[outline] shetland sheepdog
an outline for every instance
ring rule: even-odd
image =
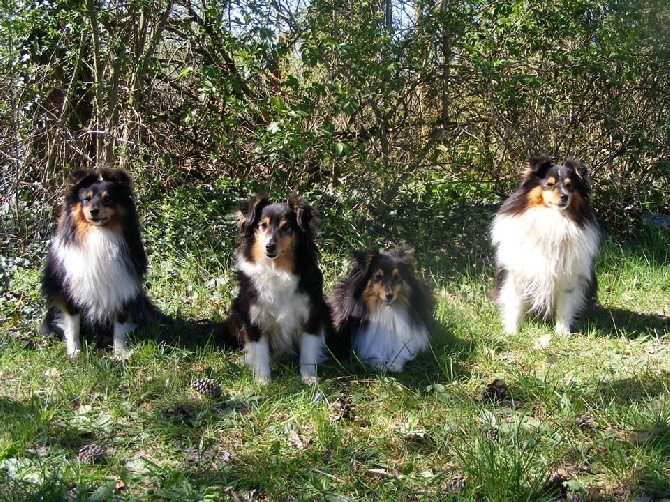
[[[142,281],[147,269],[147,259],[141,239],[139,223],[129,175],[124,170],[103,168],[99,170],[79,170],[74,173],[68,188],[43,272],[42,289],[48,303],[48,311],[42,326],[42,333],[56,332],[64,336],[68,356],[75,356],[81,349],[80,336],[106,336],[112,333],[114,354],[119,358],[127,355],[126,334],[134,329],[138,323],[147,319],[152,306],[144,294]]]
[[[232,304],[232,311],[227,323],[228,330],[244,348],[244,361],[251,369],[258,382],[267,383],[271,377],[271,359],[299,352],[300,372],[303,382],[309,384],[316,383],[317,364],[326,359],[325,338],[330,328],[330,312],[323,297],[323,277],[318,265],[318,251],[314,240],[315,210],[293,193],[286,202],[272,202],[265,196],[259,195],[241,203],[237,214],[241,240],[237,254],[237,272],[239,291]]]
[[[382,252],[375,248],[354,253],[353,263],[349,274],[341,280],[329,299],[333,320],[334,334],[328,348],[337,356],[352,350],[363,363],[375,370],[381,371],[400,372],[406,363],[428,348],[434,307],[434,298],[428,286],[413,270],[413,256],[409,249],[402,247]]]
[[[599,249],[600,235],[599,227],[589,203],[589,190],[585,168],[575,160],[568,159],[561,165],[554,164],[549,156],[543,155],[531,158],[519,187],[502,205],[495,215],[491,229],[491,237],[495,252],[494,296],[500,309],[505,333],[515,333],[524,315],[529,312],[554,318],[556,334],[569,334],[574,319],[588,301],[594,300],[597,287],[594,266]]]

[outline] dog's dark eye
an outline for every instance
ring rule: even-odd
[[[266,222],[260,222],[258,225],[258,227],[259,229],[264,231],[265,230],[269,227],[268,226]]]
[[[92,200],[92,196],[90,195],[88,195],[84,197],[84,201],[89,202]]]
[[[546,186],[551,188],[551,187],[555,186],[555,183],[552,181],[548,181],[547,183],[546,181]]]
[[[293,229],[291,225],[292,224],[285,224],[280,228],[281,232],[286,233],[290,233]]]

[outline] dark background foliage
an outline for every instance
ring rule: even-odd
[[[348,247],[403,241],[428,250],[443,240],[465,234],[466,226],[484,227],[492,210],[514,187],[527,157],[544,151],[558,159],[577,157],[590,169],[595,207],[607,231],[627,235],[668,212],[670,171],[670,13],[662,0],[467,1],[463,0],[206,0],[131,0],[127,1],[1,0],[0,33],[0,162],[2,166],[3,244],[24,251],[34,236],[41,238],[49,208],[56,206],[63,181],[73,169],[111,163],[129,169],[135,178],[141,209],[149,221],[172,221],[183,237],[209,224],[221,225],[238,198],[260,188],[280,198],[295,188],[319,206],[326,219],[325,242],[346,240]],[[177,225],[168,201],[181,200],[205,212],[205,222],[185,215]]]

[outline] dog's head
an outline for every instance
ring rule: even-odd
[[[527,190],[528,206],[543,206],[562,211],[574,206],[579,206],[588,195],[588,186],[586,178],[586,169],[577,161],[568,158],[563,164],[554,164],[549,156],[541,155],[530,159],[529,166],[525,172],[522,186]]]
[[[98,171],[92,170],[77,170],[72,175],[66,198],[66,209],[71,212],[82,225],[103,226],[113,223],[118,223],[131,208],[132,204],[132,197],[131,178],[126,172],[120,169],[111,169],[105,168]]]
[[[355,253],[355,263],[352,275],[356,277],[362,299],[367,304],[368,310],[373,310],[382,305],[390,305],[396,303],[406,305],[409,300],[411,289],[409,279],[412,272],[413,255],[408,248],[400,247],[385,253],[375,248]]]
[[[314,209],[294,193],[284,202],[270,202],[267,196],[259,195],[242,203],[238,212],[238,225],[244,239],[250,243],[250,258],[255,262],[280,259],[292,261],[297,247],[301,240],[312,240],[314,231]]]

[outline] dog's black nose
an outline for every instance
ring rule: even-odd
[[[392,291],[390,291],[385,293],[384,300],[387,302],[391,302],[393,299],[394,295]]]
[[[96,207],[94,207],[90,209],[90,214],[95,217],[96,216],[99,214],[99,209]]]
[[[266,244],[265,249],[266,249],[266,253],[271,254],[275,254],[277,250],[277,246],[276,243],[270,242]]]
[[[560,201],[564,203],[568,201],[569,197],[570,196],[566,193],[561,193],[560,196]]]

